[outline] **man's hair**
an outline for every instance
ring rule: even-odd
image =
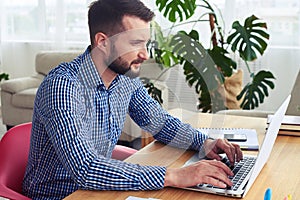
[[[89,27],[91,44],[93,45],[95,36],[99,31],[109,36],[112,36],[123,31],[124,31],[124,27],[122,23],[122,20],[125,15],[138,17],[146,22],[150,22],[154,17],[154,13],[148,8],[139,0],[97,0],[93,2],[89,5],[88,19],[88,23]]]

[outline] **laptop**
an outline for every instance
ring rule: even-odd
[[[193,187],[183,188],[185,189],[204,192],[233,197],[242,198],[246,195],[249,190],[262,169],[269,157],[275,142],[278,133],[280,128],[281,123],[285,114],[290,101],[291,96],[290,94],[275,113],[270,123],[260,150],[257,156],[251,155],[244,155],[242,161],[238,163],[235,163],[234,167],[232,170],[236,176],[230,177],[230,178],[234,184],[231,188],[226,188],[226,189],[215,187],[211,185],[207,184],[199,184]],[[184,166],[191,164],[194,162],[199,161],[198,154],[195,154],[192,158],[187,161]],[[227,157],[222,160],[225,164],[229,164]]]

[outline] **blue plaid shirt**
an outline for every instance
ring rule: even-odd
[[[132,79],[119,74],[108,89],[104,85],[90,56],[90,47],[84,53],[69,63],[63,63],[50,72],[39,87],[35,101],[30,151],[28,164],[23,183],[23,192],[28,196],[34,199],[61,199],[78,189],[93,190],[154,190],[163,188],[166,168],[158,166],[142,166],[111,159],[112,152],[117,142],[123,128],[126,115],[128,112],[132,119],[143,129],[153,134],[156,139],[164,143],[183,148],[190,148],[199,150],[207,136],[194,129],[190,125],[184,124],[164,111],[158,103],[150,97],[138,78]]]

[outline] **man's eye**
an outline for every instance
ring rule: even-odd
[[[141,47],[142,48],[146,46],[146,43],[144,42],[137,41],[135,42],[131,42],[131,46],[132,45],[136,47]]]

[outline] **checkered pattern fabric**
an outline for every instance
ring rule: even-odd
[[[108,89],[104,85],[91,58],[89,47],[86,52],[69,63],[63,63],[50,72],[40,86],[36,96],[33,119],[30,154],[23,184],[23,190],[26,195],[34,199],[61,199],[78,189],[93,190],[154,190],[163,188],[166,168],[157,166],[142,166],[111,159],[112,152],[123,129],[126,113],[129,113],[133,120],[144,129],[152,133],[156,139],[164,143],[183,148],[199,149],[207,136],[194,129],[190,126],[182,123],[177,119],[172,117],[162,109],[160,105],[150,97],[138,78],[132,79],[119,74]]]

